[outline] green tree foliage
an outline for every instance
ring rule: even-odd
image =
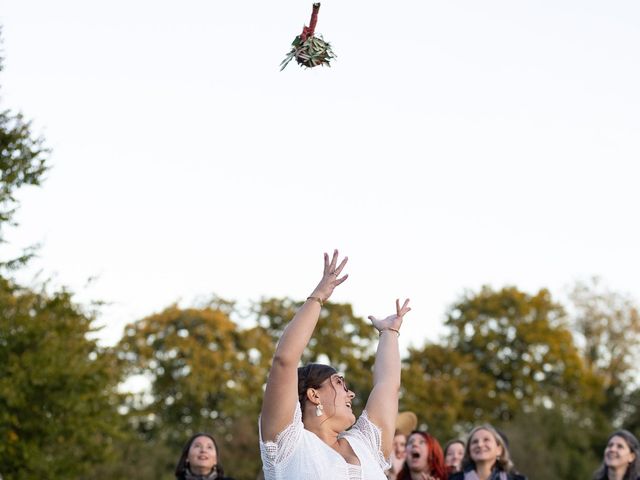
[[[595,429],[575,421],[573,416],[564,414],[561,409],[551,409],[539,407],[532,411],[518,413],[514,419],[501,427],[509,441],[510,451],[518,470],[525,472],[530,480],[556,479],[560,480],[589,479],[600,461],[602,451],[594,452],[594,442],[601,442],[599,446],[605,445]]]
[[[112,461],[92,466],[90,472],[78,478],[82,480],[114,480],[119,479],[154,480],[175,480],[174,471],[175,463],[180,452],[166,445],[166,443],[128,432],[129,434],[117,440],[113,445],[114,454]],[[173,463],[171,467],[167,464]]]
[[[115,390],[121,378],[115,355],[87,337],[93,333],[93,316],[74,302],[71,294],[65,290],[48,294],[45,287],[38,291],[32,288],[24,288],[7,278],[7,268],[19,268],[30,256],[28,249],[17,259],[0,261],[0,388],[0,473],[7,480],[80,478],[82,474],[96,468],[112,458],[112,444],[124,438],[123,424],[117,410],[121,401]],[[47,169],[46,162],[49,153],[42,138],[33,135],[31,123],[3,106],[0,110],[0,243],[4,242],[6,225],[15,225],[14,215],[18,206],[16,194],[23,186],[39,186]]]
[[[47,168],[46,163],[49,151],[44,145],[44,139],[33,135],[31,122],[27,121],[21,113],[13,113],[8,109],[0,108],[0,242],[5,241],[2,229],[4,225],[11,223],[17,207],[15,194],[17,190],[26,185],[40,185]],[[22,264],[28,255],[21,258],[8,261],[0,262],[0,266],[16,267]],[[0,56],[0,72],[3,68],[3,60]]]
[[[479,293],[466,295],[450,309],[446,323],[452,329],[447,344],[464,356],[468,356],[473,364],[477,366],[481,375],[491,379],[492,384],[488,391],[469,391],[470,395],[474,396],[473,403],[482,409],[487,419],[505,421],[511,419],[521,409],[533,408],[541,405],[549,408],[572,404],[577,397],[583,402],[597,404],[601,401],[601,382],[585,366],[566,323],[564,309],[557,303],[553,301],[549,292],[544,289],[532,296],[511,287],[497,291],[485,286]]]
[[[144,375],[150,382],[150,397],[129,404],[132,409],[130,419],[150,440],[167,446],[174,452],[173,456],[164,458],[158,466],[158,474],[169,472],[174,468],[182,446],[189,436],[198,431],[210,431],[219,441],[223,463],[234,465],[234,476],[251,479],[260,468],[256,427],[266,370],[265,362],[256,352],[267,347],[259,329],[241,330],[230,318],[227,312],[216,308],[184,309],[172,306],[157,314],[152,315],[126,327],[124,335],[118,347],[120,357],[126,361],[132,374]]]
[[[640,317],[637,307],[631,298],[610,290],[596,277],[587,282],[577,282],[570,295],[572,302],[572,326],[577,336],[577,343],[581,346],[582,354],[589,368],[603,378],[606,396],[605,412],[612,420],[621,421],[627,409],[624,405],[637,384],[639,370],[637,366],[640,359]]]
[[[623,415],[624,422],[623,427],[632,432],[640,433],[640,388],[637,388],[629,394],[624,406]]]
[[[0,472],[8,479],[71,479],[110,459],[111,443],[122,434],[117,408],[121,401],[115,391],[120,378],[114,355],[86,337],[92,332],[92,317],[74,303],[70,294],[63,291],[50,295],[21,288],[7,280],[0,278]]]
[[[403,361],[401,409],[415,412],[428,430],[438,438],[444,441],[458,434],[468,431],[471,425],[486,418],[485,411],[491,411],[491,400],[489,393],[494,385],[493,378],[481,372],[470,354],[464,354],[449,346],[429,343],[420,349],[410,348],[407,356]]]

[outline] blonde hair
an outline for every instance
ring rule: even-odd
[[[514,469],[514,465],[510,457],[509,450],[503,436],[492,426],[489,424],[483,424],[472,429],[468,437],[466,444],[464,457],[462,462],[463,470],[467,470],[470,466],[474,470],[476,466],[470,455],[471,440],[476,433],[481,430],[486,430],[492,434],[498,446],[502,448],[502,454],[500,454],[496,460],[495,466],[497,466],[499,470],[508,473]]]

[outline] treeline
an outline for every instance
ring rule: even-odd
[[[103,349],[88,337],[95,319],[66,293],[33,292],[4,279],[0,283],[0,439],[0,471],[6,480],[38,478],[63,479],[169,479],[183,442],[193,431],[210,430],[220,439],[223,464],[239,479],[255,479],[260,467],[257,433],[257,421],[263,388],[276,340],[300,303],[289,299],[265,299],[255,302],[248,312],[229,301],[214,299],[210,304],[191,309],[173,306],[128,325],[118,345]],[[601,457],[607,434],[617,425],[637,432],[640,428],[640,391],[635,383],[640,322],[636,308],[628,298],[592,283],[577,285],[567,306],[557,303],[545,289],[532,296],[513,287],[495,290],[488,287],[464,295],[447,311],[447,336],[441,341],[410,350],[403,362],[401,409],[416,411],[421,423],[443,442],[468,430],[471,425],[490,420],[506,432],[518,466],[533,479],[563,479],[588,478]],[[303,360],[329,362],[345,372],[351,388],[357,393],[355,409],[362,409],[369,389],[376,336],[368,321],[354,315],[350,304],[328,304],[323,308],[320,324]],[[136,394],[121,391],[119,387],[133,377],[146,387]]]

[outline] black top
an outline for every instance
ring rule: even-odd
[[[233,478],[225,476],[223,477],[219,477],[216,471],[212,471],[211,473],[203,475],[194,474],[188,469],[185,473],[178,478],[181,480],[234,480]]]
[[[526,476],[515,473],[508,473],[506,477],[510,480],[527,480]],[[451,474],[448,478],[448,480],[464,480],[464,472],[458,472]]]

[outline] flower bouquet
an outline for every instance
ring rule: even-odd
[[[291,49],[285,58],[281,63],[280,68],[281,71],[288,65],[291,60],[295,58],[298,64],[305,67],[310,68],[320,65],[325,65],[330,66],[330,61],[336,57],[331,48],[331,45],[320,36],[315,36],[315,31],[320,3],[314,3],[310,23],[308,27],[304,26],[301,34],[295,37]]]

